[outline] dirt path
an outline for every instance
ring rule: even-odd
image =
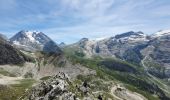
[[[118,87],[117,86],[113,86],[111,89],[111,95],[117,100],[148,100],[146,98],[139,94],[135,92],[133,92],[126,90],[119,91],[119,92],[121,95],[121,97],[120,97],[116,95],[115,96],[115,91],[116,91]]]
[[[114,93],[117,88],[118,87],[114,86],[111,88],[111,94],[115,99],[120,100],[124,100],[122,99],[114,94]]]

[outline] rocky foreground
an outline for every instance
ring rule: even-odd
[[[29,95],[24,99],[37,100],[52,100],[57,99],[55,100],[61,99],[68,100],[72,100],[76,99],[75,94],[71,92],[68,91],[69,83],[70,83],[69,78],[66,74],[62,73],[58,73],[57,75],[50,79],[46,81],[41,82],[41,83],[34,87],[33,88],[30,92],[29,90]]]
[[[27,91],[25,96],[20,99],[25,100],[106,100],[124,100],[122,99],[131,100],[147,100],[146,98],[141,95],[137,93],[134,93],[121,86],[119,85],[121,84],[114,84],[111,82],[104,82],[107,84],[111,84],[105,87],[108,89],[109,89],[108,94],[106,94],[105,95],[104,90],[100,90],[94,91],[101,85],[95,85],[96,88],[93,88],[94,85],[93,82],[90,82],[84,81],[80,83],[79,84],[74,82],[69,79],[68,75],[62,72],[59,72],[58,74],[52,77],[46,81],[44,81],[39,84],[35,86],[30,90]],[[96,81],[95,79],[94,81]]]

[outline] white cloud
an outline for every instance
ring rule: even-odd
[[[73,41],[75,38],[74,43],[78,39],[84,37],[96,38],[106,36],[104,35],[112,36],[115,34],[119,33],[133,30],[138,31],[143,31],[147,33],[154,32],[163,28],[167,28],[170,24],[167,24],[170,22],[169,17],[170,13],[168,12],[170,8],[168,4],[164,1],[152,0],[97,0],[37,0],[32,2],[19,0],[0,0],[0,11],[8,11],[4,9],[12,10],[14,14],[10,18],[7,13],[5,13],[3,18],[0,17],[0,21],[5,24],[0,24],[0,28],[4,31],[8,29],[12,29],[16,31],[22,29],[36,29],[44,32],[57,41],[57,40],[64,41]],[[6,21],[1,19],[6,18]],[[71,38],[73,40],[67,40]]]

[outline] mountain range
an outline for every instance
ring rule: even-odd
[[[58,45],[50,38],[42,32],[21,30],[8,40],[4,35],[0,35],[0,99],[5,100],[76,100],[170,100],[170,45],[170,30],[163,30],[151,35],[147,35],[140,31],[136,32],[131,31],[110,37],[91,40],[92,39],[84,38],[75,43],[67,45],[63,42]]]
[[[99,56],[105,58],[111,58],[109,57],[118,58],[124,60],[128,62],[142,66],[146,66],[148,71],[155,76],[162,78],[165,78],[170,77],[170,63],[169,59],[170,57],[169,40],[170,35],[170,31],[166,30],[164,31],[160,31],[154,34],[150,35],[146,35],[142,32],[134,32],[132,31],[121,34],[108,38],[100,40],[90,40],[86,38],[81,39],[81,40],[76,43],[67,46],[66,49],[70,49],[74,51],[74,52],[78,51],[82,53],[87,57],[90,58],[95,56]]]

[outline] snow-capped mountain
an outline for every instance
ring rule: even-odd
[[[115,56],[119,57],[123,57],[127,50],[134,48],[136,46],[141,45],[145,45],[149,40],[147,39],[147,35],[141,32],[134,32],[132,31],[124,33],[108,38],[108,37],[104,39],[98,39],[92,40],[85,38],[82,39],[78,42],[72,45],[75,46],[82,48],[86,55],[89,57],[96,55],[98,55],[104,57],[115,57]]]
[[[161,30],[159,31],[154,34],[153,33],[153,37],[159,37],[163,36],[170,35],[170,30]]]
[[[48,36],[41,32],[35,31],[31,32],[33,31],[26,31],[24,30],[17,33],[17,34],[13,36],[10,40],[11,43],[18,48],[23,49],[29,51],[45,51],[43,50],[47,51],[52,52],[50,51],[54,52],[54,51],[56,52],[61,49],[59,49],[59,48],[54,41],[49,38]],[[48,43],[48,46],[52,46],[56,48],[55,49],[51,47],[48,47],[47,46]]]
[[[146,35],[142,32],[138,31],[140,32],[136,32],[130,31],[131,32],[127,32],[122,34],[117,35],[114,37],[112,38],[115,40],[123,42],[136,42],[145,41],[149,41],[147,39],[147,35]]]
[[[67,49],[72,48],[71,50],[73,50],[81,52],[85,54],[85,57],[91,57],[98,56],[106,58],[109,57],[109,58],[112,57],[119,58],[126,61],[131,62],[129,63],[141,64],[141,63],[148,67],[147,70],[152,74],[155,76],[162,78],[165,77],[170,77],[170,45],[169,47],[170,41],[170,30],[162,30],[164,31],[155,32],[157,33],[151,35],[147,35],[141,32],[134,32],[132,31],[120,34],[117,35],[109,38],[98,40],[92,40],[85,38],[82,39],[76,43],[67,47]]]

